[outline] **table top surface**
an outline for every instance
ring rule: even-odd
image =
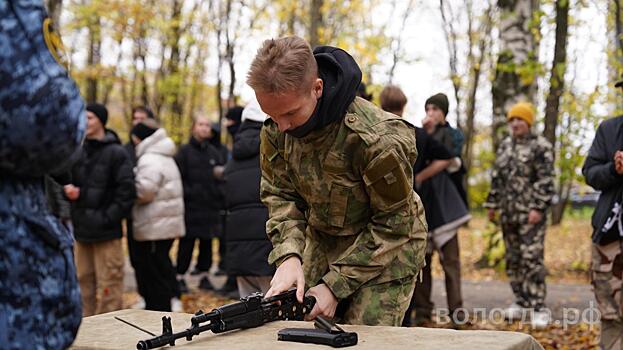
[[[372,349],[376,350],[405,349],[452,349],[463,350],[467,349],[534,350],[543,348],[530,335],[514,332],[490,331],[461,331],[445,329],[427,328],[379,327],[352,325],[343,325],[345,331],[358,333],[359,343],[351,349]],[[150,335],[119,321],[115,317],[125,320],[155,334],[160,335],[162,331],[161,316],[171,316],[173,332],[183,331],[190,326],[191,314],[159,312],[140,310],[121,310],[113,312],[84,318],[75,341],[70,349],[76,350],[89,349],[111,350],[122,349],[136,349],[137,341],[152,338]],[[176,342],[176,349],[226,349],[230,350],[291,349],[329,349],[329,346],[278,341],[277,336],[278,331],[285,328],[314,328],[313,322],[289,321],[270,322],[258,328],[239,330],[218,334],[206,332],[194,337],[191,342],[181,339]]]

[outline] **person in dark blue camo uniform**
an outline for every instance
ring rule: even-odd
[[[44,175],[64,171],[68,166],[83,137],[86,121],[84,107],[77,88],[62,64],[61,52],[55,50],[53,33],[45,20],[47,16],[41,1],[21,0],[0,0],[0,348],[5,349],[64,349],[73,342],[81,320],[81,304],[72,251],[73,240],[67,229],[49,212],[44,191]]]

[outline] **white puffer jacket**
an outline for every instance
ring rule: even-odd
[[[173,157],[175,153],[175,144],[167,135],[165,130],[161,128],[137,145],[136,152],[138,161],[135,170],[135,176],[136,190],[138,199],[133,208],[133,220],[134,238],[138,241],[152,241],[178,238],[185,235],[183,189],[181,176]]]

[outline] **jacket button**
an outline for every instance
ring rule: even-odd
[[[349,118],[348,116],[348,122],[352,123],[356,121],[358,119],[354,116],[350,116]]]

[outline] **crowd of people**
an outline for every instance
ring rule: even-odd
[[[180,295],[188,292],[187,273],[199,275],[199,289],[213,290],[210,273],[229,276],[220,292],[233,298],[260,291],[268,297],[296,286],[300,302],[305,292],[318,300],[308,318],[323,315],[345,323],[394,326],[426,324],[433,315],[431,264],[436,251],[444,271],[448,306],[456,320],[463,307],[458,229],[470,219],[462,158],[463,134],[448,123],[449,100],[442,92],[427,98],[422,128],[414,127],[402,118],[408,99],[398,86],[385,86],[379,97],[380,107],[371,102],[356,61],[344,50],[326,45],[313,48],[296,36],[265,41],[253,61],[246,80],[257,98],[244,107],[229,108],[223,125],[234,140],[230,148],[222,143],[221,127],[205,115],[194,116],[189,141],[178,148],[148,106],[134,107],[128,144],[122,145],[117,133],[107,127],[108,109],[98,102],[84,105],[61,60],[40,42],[25,40],[41,21],[23,22],[21,26],[6,26],[6,18],[23,21],[20,11],[43,17],[43,8],[0,7],[1,36],[10,44],[9,54],[0,57],[0,226],[0,336],[10,348],[66,348],[73,341],[81,318],[122,308],[124,267],[123,232],[144,309],[163,311],[181,311]],[[531,325],[542,328],[551,322],[545,309],[546,273],[543,258],[546,214],[554,196],[553,146],[535,131],[535,107],[525,100],[507,108],[509,134],[500,144],[491,174],[491,189],[485,204],[489,219],[501,224],[506,248],[506,270],[515,301],[505,309],[505,317],[515,319],[532,309]],[[583,169],[588,184],[602,191],[594,217],[592,281],[602,318],[601,346],[610,350],[621,346],[623,309],[621,305],[623,155],[622,116],[600,124]],[[219,240],[219,265],[212,253],[214,240]],[[175,262],[169,256],[175,240],[178,248]],[[189,272],[196,246],[199,251],[194,269]],[[32,65],[31,55],[39,55],[41,65]]]

